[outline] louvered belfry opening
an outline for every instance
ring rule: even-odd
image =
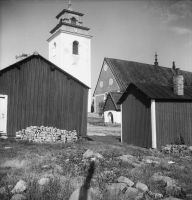
[[[76,25],[76,21],[75,17],[72,17],[71,20],[71,24]]]

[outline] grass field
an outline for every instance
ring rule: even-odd
[[[13,185],[13,186],[21,179],[27,182],[28,186],[26,193],[29,200],[41,199],[46,200],[62,200],[68,200],[71,194],[74,190],[76,186],[70,183],[72,179],[76,180],[75,182],[82,180],[86,175],[88,168],[88,161],[83,160],[83,154],[88,148],[103,155],[104,159],[96,163],[96,170],[90,186],[99,188],[101,192],[105,193],[105,184],[107,183],[116,182],[119,176],[126,176],[135,182],[140,181],[146,184],[151,191],[166,194],[162,183],[154,184],[149,178],[156,172],[162,172],[163,175],[166,175],[177,180],[179,184],[187,194],[192,194],[192,157],[189,153],[185,153],[164,155],[164,154],[154,150],[146,149],[120,143],[120,127],[107,127],[104,131],[104,127],[89,125],[87,130],[90,135],[88,141],[79,141],[75,143],[59,144],[36,144],[25,142],[0,141],[0,188],[4,186]],[[160,165],[156,166],[151,164],[147,165],[141,165],[141,167],[137,169],[134,165],[122,161],[116,158],[124,154],[129,154],[135,157],[138,163],[149,156],[160,159]],[[43,192],[39,189],[37,182],[40,178],[48,175],[52,180]],[[10,199],[10,194],[8,191],[7,195],[0,196],[0,199]],[[99,132],[105,133],[106,136],[99,136],[93,133],[97,130]],[[102,175],[106,171],[114,171],[110,176]],[[169,165],[167,161],[173,161],[176,163]],[[118,195],[112,199],[121,199]],[[110,196],[105,196],[104,199],[108,200]],[[49,168],[44,169],[45,164]],[[178,194],[172,194],[176,196]]]

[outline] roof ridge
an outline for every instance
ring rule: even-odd
[[[12,64],[7,67],[0,70],[0,72],[5,73],[3,72],[10,69],[8,68],[14,67],[12,66],[16,66],[25,61],[26,61],[30,58],[37,57],[37,58],[40,57],[40,58],[54,67],[59,70],[59,71],[67,76],[71,77],[73,80],[84,86],[88,88],[91,88],[85,84],[78,79],[67,72],[66,71],[62,69],[58,66],[53,63],[39,54],[38,52],[34,52],[33,54],[19,61]]]
[[[105,57],[109,59],[122,61],[135,63],[140,64],[149,65],[150,66],[154,66],[155,68],[155,65],[154,64],[150,64],[141,62],[134,61],[122,59],[113,58]],[[172,69],[172,67],[168,67],[159,65],[157,66],[160,67],[168,69]],[[190,72],[191,71],[182,70],[180,67],[180,71],[192,73],[192,71]]]

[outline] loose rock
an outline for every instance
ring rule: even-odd
[[[116,158],[123,160],[121,161],[127,162],[131,164],[135,167],[141,167],[142,165],[137,162],[136,161],[133,156],[128,154],[129,155],[123,155],[119,157]]]
[[[113,183],[109,185],[106,185],[106,190],[112,195],[118,194],[121,190],[122,191],[127,188],[127,184],[125,183]]]
[[[41,178],[38,182],[39,185],[41,186],[45,186],[49,184],[50,180],[49,178],[45,177]]]
[[[147,185],[144,184],[140,182],[139,182],[137,183],[136,184],[136,188],[142,191],[143,192],[149,191],[148,190],[148,189]]]
[[[80,187],[79,189],[76,189],[71,195],[69,199],[70,200],[79,200],[80,191]],[[92,200],[92,194],[89,189],[87,192],[87,199],[85,200]]]
[[[134,184],[134,182],[133,182],[129,179],[125,177],[121,176],[118,178],[118,182],[121,183],[125,183],[130,187],[132,187]]]
[[[27,183],[25,181],[21,180],[15,185],[15,186],[11,192],[11,193],[15,194],[16,193],[20,193],[24,192],[27,188]]]
[[[161,180],[165,182],[166,184],[167,182],[167,186],[169,186],[176,185],[176,181],[173,179],[167,176],[163,176],[162,173],[157,172],[157,173],[154,174],[151,178],[152,181],[156,182]]]
[[[94,157],[102,159],[104,157],[100,154],[92,151],[93,150],[88,149],[83,155],[83,158],[87,158]]]
[[[16,194],[12,196],[11,200],[26,200],[28,198],[23,194]]]
[[[129,197],[136,198],[137,194],[138,196],[139,190],[138,189],[130,187],[129,186],[125,192],[126,199],[127,198],[131,198]]]

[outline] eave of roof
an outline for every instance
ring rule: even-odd
[[[72,11],[67,9],[63,9],[56,17],[58,19],[61,15],[65,13],[65,12],[77,15],[82,16],[85,14],[77,12],[76,11]]]
[[[10,70],[15,67],[19,67],[22,63],[27,61],[33,58],[39,58],[43,60],[53,67],[55,69],[56,69],[62,73],[69,77],[83,86],[89,89],[91,88],[89,87],[79,80],[62,69],[42,56],[40,54],[36,53],[33,54],[27,57],[26,58],[19,61],[7,67],[0,70],[0,76],[7,71]]]
[[[130,83],[126,90],[117,103],[117,104],[121,104],[127,97],[131,88],[134,87],[138,89],[148,97],[148,98],[158,100],[170,100],[187,101],[192,101],[192,87],[184,87],[184,95],[178,95],[174,94],[173,89],[173,87],[169,86],[162,85],[156,84],[137,83],[136,83]]]
[[[90,28],[82,26],[71,24],[63,22],[62,22],[58,24],[49,32],[52,34],[59,28],[63,25],[69,26],[72,27],[81,29],[89,31],[87,30],[90,30]]]

